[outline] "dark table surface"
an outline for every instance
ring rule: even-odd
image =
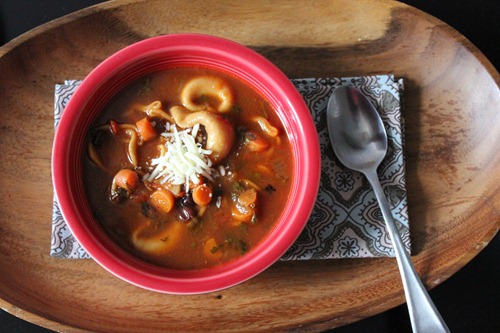
[[[475,333],[500,332],[500,238],[498,234],[487,247],[467,265],[443,283],[429,292],[439,310],[453,332]],[[422,10],[438,18],[453,27],[475,44],[488,58],[499,71],[500,69],[500,0],[404,0],[403,2]],[[0,45],[39,25],[77,10],[103,1],[91,0],[0,0]],[[411,331],[406,305],[404,304],[393,309],[350,325],[332,330],[337,333],[364,332],[378,332],[403,333]],[[0,310],[0,332],[21,332],[46,333],[51,331],[34,325]]]

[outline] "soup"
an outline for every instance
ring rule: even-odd
[[[293,165],[292,149],[286,133],[275,110],[262,96],[239,79],[225,73],[202,67],[178,67],[155,73],[134,82],[116,96],[105,108],[91,127],[86,139],[88,149],[83,161],[85,191],[94,216],[111,239],[132,255],[159,266],[175,269],[200,269],[222,265],[240,257],[257,246],[270,232],[279,218],[288,198],[292,181]]]

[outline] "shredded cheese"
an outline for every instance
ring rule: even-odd
[[[196,137],[199,127],[195,125],[195,128],[178,131],[175,125],[171,125],[167,127],[170,131],[161,134],[167,140],[165,144],[166,151],[162,156],[152,159],[151,164],[154,169],[147,177],[147,181],[159,180],[163,184],[168,182],[173,185],[184,185],[187,192],[190,184],[199,184],[201,175],[213,181],[212,175],[215,171],[212,167],[212,163],[208,157],[213,151],[203,149],[200,143],[196,142]]]

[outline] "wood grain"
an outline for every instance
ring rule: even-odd
[[[271,60],[291,78],[361,75],[391,72],[406,80],[405,100],[407,180],[411,226],[415,254],[413,260],[426,286],[431,288],[442,282],[472,259],[495,236],[500,224],[500,90],[500,76],[484,56],[461,35],[440,21],[404,4],[380,0],[305,2],[272,2],[254,0],[235,7],[228,1],[130,1],[106,3],[68,16],[42,26],[0,48],[0,163],[3,173],[0,182],[0,306],[9,312],[40,325],[59,331],[141,332],[170,331],[315,331],[336,327],[386,310],[404,302],[404,296],[395,261],[391,259],[365,259],[295,262],[280,262],[246,283],[217,293],[189,296],[164,295],[142,290],[112,276],[91,260],[62,260],[49,257],[51,221],[52,186],[50,164],[53,129],[53,98],[54,84],[70,78],[82,78],[103,59],[124,46],[148,37],[175,32],[202,32],[229,38],[253,48]]]

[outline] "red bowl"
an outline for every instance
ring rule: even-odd
[[[123,49],[111,56],[94,69],[84,80],[69,102],[62,116],[55,135],[52,158],[52,171],[53,183],[62,214],[75,237],[92,258],[111,273],[135,285],[154,291],[178,294],[204,293],[222,289],[238,284],[258,274],[278,260],[295,241],[305,226],[314,205],[319,184],[320,168],[320,157],[318,137],[310,113],[301,96],[285,75],[269,61],[257,53],[235,42],[212,36],[193,34],[176,34],[151,38],[137,43]],[[291,142],[294,156],[294,169],[293,182],[288,202],[275,227],[263,242],[241,258],[220,267],[191,271],[173,270],[158,267],[139,260],[118,247],[105,233],[93,217],[83,190],[82,167],[83,142],[92,121],[114,95],[128,84],[143,76],[175,65],[192,65],[205,66],[227,72],[243,80],[263,95],[278,112]]]

